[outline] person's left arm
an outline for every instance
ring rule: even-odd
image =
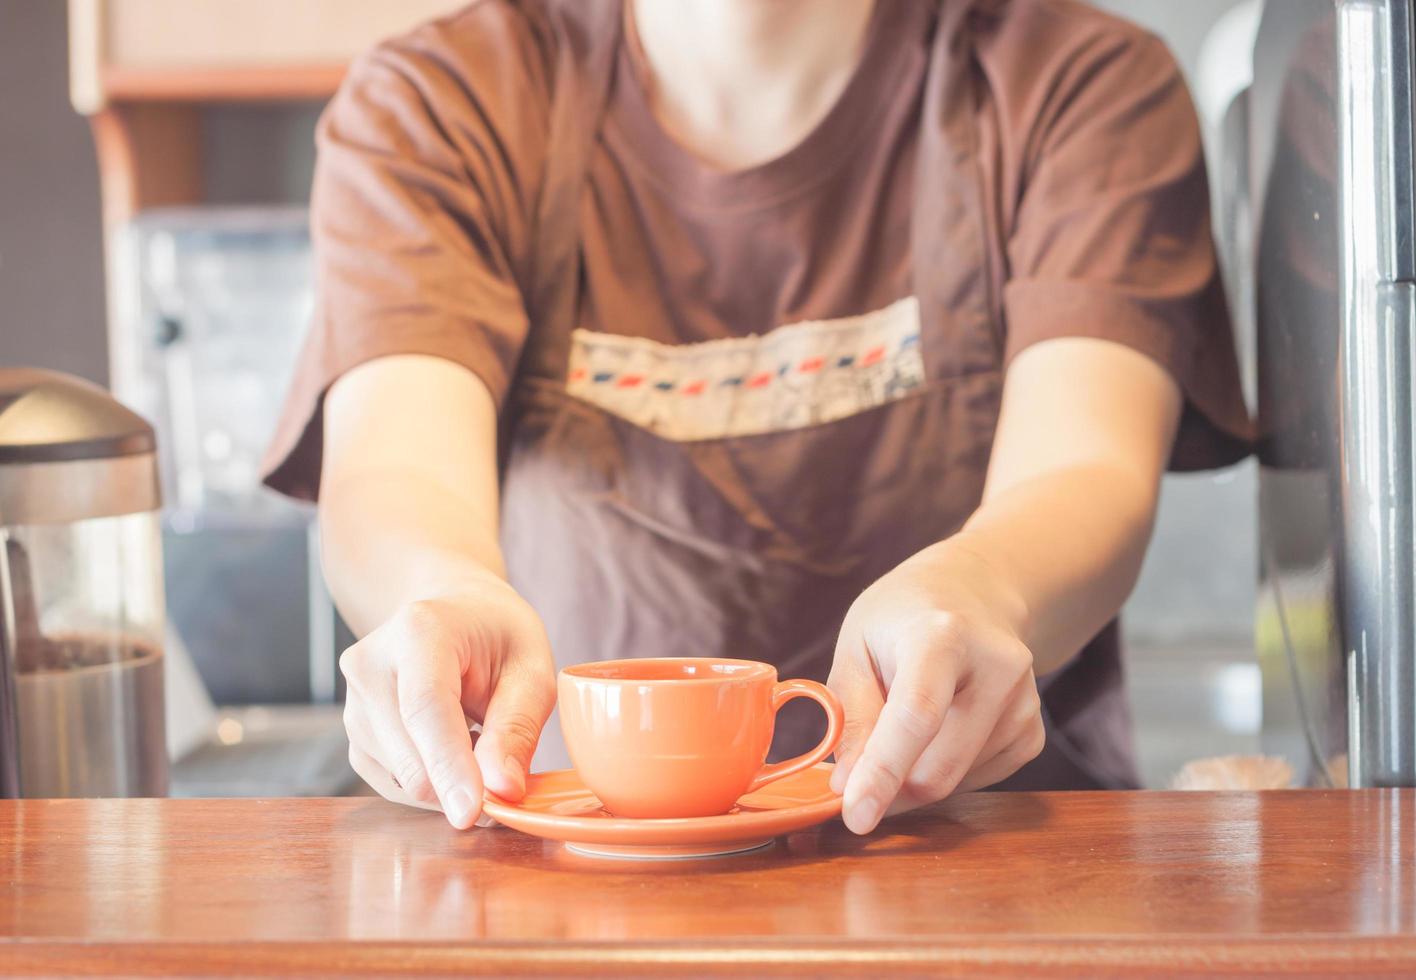
[[[1252,433],[1242,397],[1231,329],[1211,238],[1206,173],[1198,123],[1178,65],[1158,39],[1103,17],[1038,4],[1015,5],[1002,27],[1013,39],[982,51],[1013,96],[998,103],[1029,153],[1006,228],[1007,277],[1002,289],[1005,388],[982,504],[958,534],[911,557],[862,593],[845,619],[830,681],[846,703],[847,729],[832,786],[844,792],[844,817],[850,829],[867,833],[887,811],[905,809],[1004,779],[1042,751],[1044,734],[1035,677],[1061,668],[1116,615],[1136,579],[1152,526],[1162,471],[1233,463],[1247,453]]]
[[[1161,479],[1174,439],[1182,404],[1181,390],[1164,368],[1143,354],[1113,341],[1067,336],[1038,343],[1019,353],[1007,371],[1002,408],[981,505],[960,533],[913,556],[866,590],[850,608],[840,636],[829,683],[846,707],[847,726],[832,787],[844,793],[844,820],[857,833],[867,833],[886,815],[1004,779],[1042,751],[1044,735],[1035,677],[1060,667],[1115,616],[1136,580],[1151,531]]]

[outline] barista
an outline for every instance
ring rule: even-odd
[[[1156,38],[1073,0],[484,0],[373,51],[356,63],[321,123],[312,219],[318,267],[319,308],[271,457],[270,484],[319,503],[326,575],[341,612],[363,638],[343,655],[352,764],[386,798],[440,808],[458,828],[478,819],[483,788],[518,799],[536,748],[553,763],[556,665],[627,656],[728,656],[774,662],[782,675],[827,678],[846,706],[847,729],[834,778],[850,829],[868,833],[885,814],[984,786],[1123,787],[1136,785],[1115,618],[1141,567],[1164,469],[1222,465],[1244,455],[1247,426],[1212,240],[1199,131],[1180,72]],[[816,742],[818,719],[780,724],[779,754]]]

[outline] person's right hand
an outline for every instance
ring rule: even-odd
[[[480,816],[484,788],[513,802],[524,796],[526,774],[541,731],[555,703],[554,668],[544,627],[533,609],[506,582],[491,578],[461,593],[406,604],[393,617],[344,652],[339,663],[348,684],[344,720],[350,740],[349,760],[357,773],[386,799],[443,811],[453,827],[469,828]],[[482,734],[474,746],[469,723],[481,722]]]

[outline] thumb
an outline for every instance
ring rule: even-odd
[[[835,753],[836,765],[830,779],[830,787],[834,793],[843,793],[851,770],[860,756],[884,705],[884,697],[872,670],[853,658],[845,662],[837,661],[830,674],[828,685],[842,702],[845,718],[842,737]]]
[[[474,751],[486,788],[491,792],[513,803],[525,795],[525,779],[543,727],[555,704],[554,681],[539,670],[504,671],[490,697],[482,725],[483,731]]]

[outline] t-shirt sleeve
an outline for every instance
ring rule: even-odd
[[[1005,355],[1008,361],[1033,344],[1060,336],[1093,337],[1121,343],[1153,359],[1170,373],[1185,394],[1184,410],[1171,461],[1173,469],[1200,469],[1234,462],[1249,452],[1252,432],[1240,385],[1233,334],[1211,232],[1208,188],[1199,125],[1185,83],[1171,55],[1157,39],[1137,32],[1078,56],[1060,75],[1030,134],[1034,150],[1007,245],[1009,272],[1003,296],[1007,327]]]
[[[472,79],[455,67],[459,53],[438,45],[438,30],[429,27],[421,36],[380,47],[358,60],[320,120],[310,217],[315,269],[316,308],[264,466],[266,484],[282,492],[312,501],[318,494],[322,449],[322,402],[327,389],[345,372],[372,359],[395,354],[426,354],[448,359],[476,373],[501,406],[527,333],[527,317],[519,288],[516,239],[523,234],[530,209],[524,144],[538,124],[535,95],[516,77]],[[480,39],[486,47],[506,42],[494,37]],[[476,50],[460,60],[476,62]]]

